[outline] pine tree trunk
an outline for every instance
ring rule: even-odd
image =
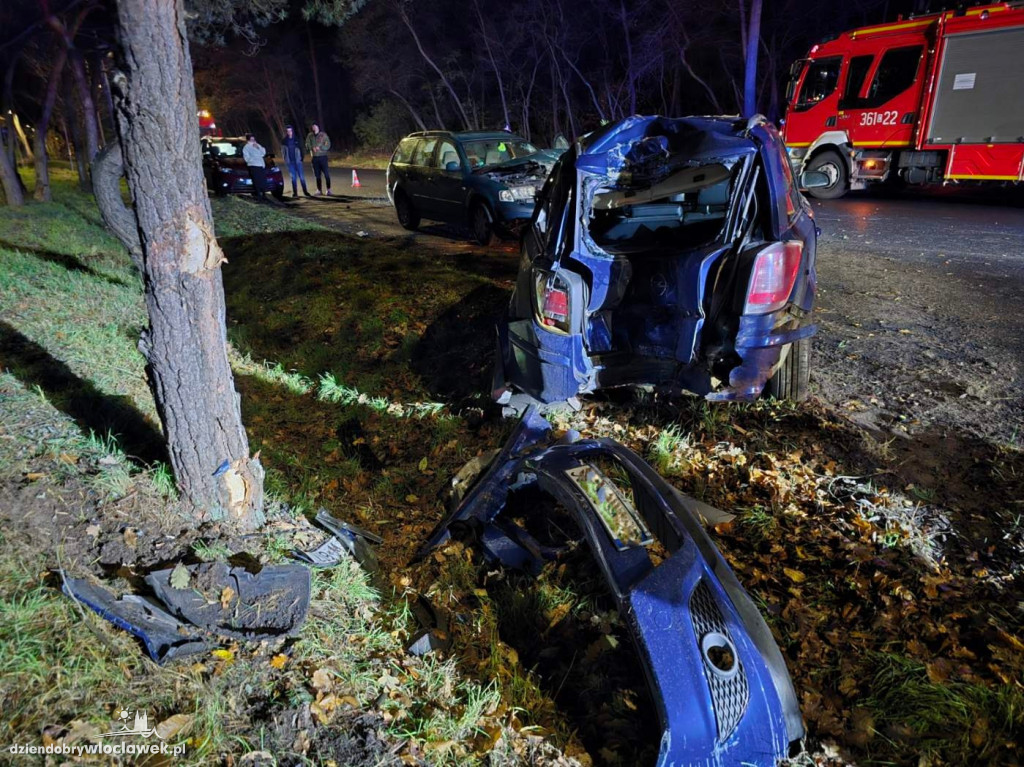
[[[251,530],[262,524],[263,470],[257,457],[251,457],[227,355],[225,313],[221,268],[224,257],[215,238],[201,166],[198,118],[182,0],[117,0],[121,69],[113,79],[127,182],[133,198],[143,256],[146,303],[151,324],[139,345],[148,360],[150,379],[179,490],[198,521],[224,519],[233,529]]]
[[[50,201],[52,197],[49,180],[48,156],[46,146],[46,139],[66,59],[66,49],[61,46],[57,51],[53,60],[40,115],[36,125],[36,131],[34,135],[36,179],[34,194],[34,198],[39,201]]]

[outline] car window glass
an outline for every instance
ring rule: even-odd
[[[449,141],[442,141],[439,149],[436,155],[435,165],[442,170],[446,170],[449,163],[461,164],[457,150],[453,143]]]
[[[836,88],[842,57],[831,57],[811,62],[808,67],[798,101],[798,106],[809,107],[830,96]]]
[[[537,152],[537,148],[523,139],[515,136],[476,139],[462,142],[463,147],[472,168],[487,167],[523,157]]]
[[[838,105],[840,109],[846,109],[859,108],[861,100],[859,98],[865,79],[874,59],[874,54],[856,56],[850,59],[846,81],[842,96]]]
[[[911,46],[902,48],[891,49],[884,54],[868,92],[865,107],[875,107],[883,104],[907,90],[915,81],[923,46]]]
[[[395,162],[402,163],[410,163],[415,148],[417,144],[417,139],[413,138],[406,138],[401,141],[395,155]]]
[[[218,141],[214,142],[210,142],[209,147],[211,155],[222,157],[236,157],[241,156],[244,142]]]
[[[416,166],[427,167],[431,161],[434,149],[437,142],[437,138],[427,138],[425,139],[420,139],[413,153],[411,164]]]

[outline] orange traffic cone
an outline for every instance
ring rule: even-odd
[[[361,184],[357,173],[354,168],[352,171],[352,181],[351,186],[354,188],[360,188]]]

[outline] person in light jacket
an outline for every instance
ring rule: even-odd
[[[305,196],[311,196],[307,188],[302,161],[303,161],[303,144],[296,135],[292,126],[288,125],[286,129],[286,134],[281,143],[285,161],[290,175],[293,192],[293,198],[298,196],[298,182],[301,182],[302,189]]]
[[[318,195],[323,194],[321,184],[321,173],[324,177],[327,195],[331,195],[331,182],[328,165],[328,152],[331,146],[330,140],[327,134],[321,130],[319,124],[313,123],[310,132],[306,138],[306,148],[311,157],[312,166],[315,174]]]
[[[243,155],[252,183],[254,196],[257,202],[266,202],[265,192],[266,186],[265,148],[256,142],[254,134],[246,134],[246,143],[243,148]]]

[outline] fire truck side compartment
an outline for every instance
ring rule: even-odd
[[[1019,64],[1024,47],[1024,28],[1010,28],[952,35],[948,37],[939,75],[931,121],[926,135],[928,144],[967,143],[1014,143],[1024,140],[1024,81]]]

